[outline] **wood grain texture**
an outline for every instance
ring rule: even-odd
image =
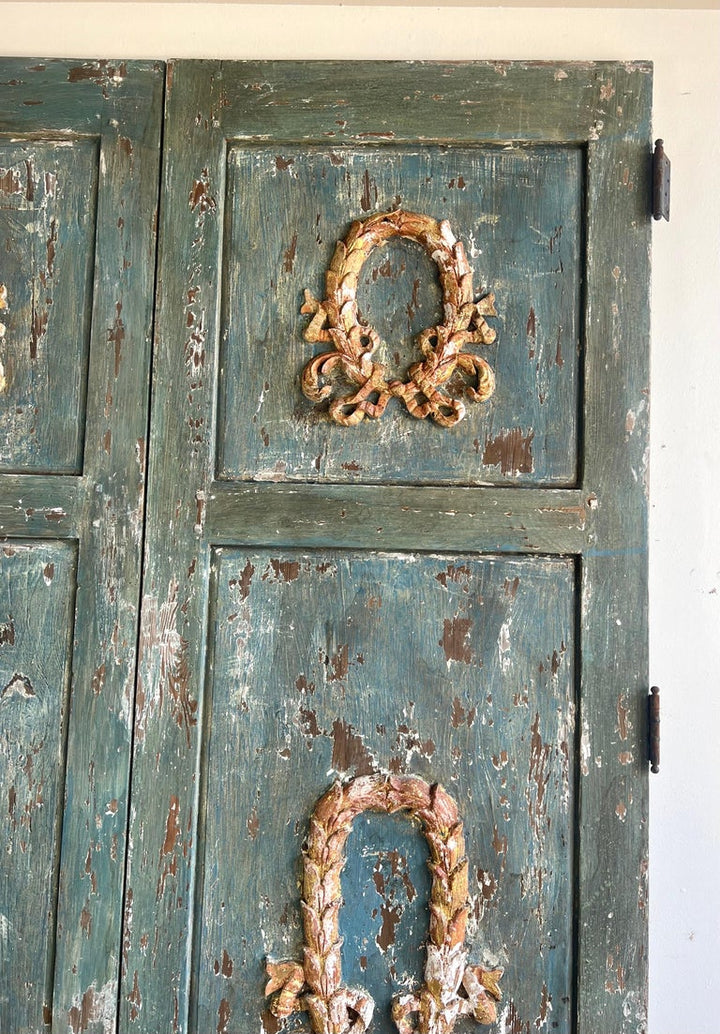
[[[14,415],[3,456],[6,471],[35,470],[37,474],[0,474],[0,509],[4,535],[26,539],[70,536],[76,543],[75,617],[70,692],[61,727],[66,738],[64,782],[58,784],[63,802],[57,910],[41,933],[54,955],[54,975],[44,988],[43,1007],[18,1028],[13,1010],[23,985],[8,988],[11,1031],[114,1032],[117,1001],[143,513],[155,236],[163,67],[150,64],[21,60],[3,61],[1,129],[32,165],[39,243],[22,250],[15,309],[10,296],[2,347],[12,351],[12,370],[26,378],[8,381],[13,402],[32,407],[52,405],[35,430]],[[35,322],[33,304],[44,328],[28,366],[24,359]],[[54,302],[45,324],[42,310],[52,286]],[[60,477],[46,475],[52,471],[73,471]]]
[[[444,487],[355,486],[351,495],[343,485],[316,485],[256,484],[238,485],[215,481],[204,503],[205,529],[213,542],[261,544],[270,540],[279,545],[329,546],[336,541],[338,527],[342,529],[342,541],[350,547],[401,549],[412,543],[420,550],[460,548],[470,551],[549,553],[581,553],[593,524],[595,499],[575,490],[545,490],[527,489],[509,496],[505,490]]]
[[[379,770],[414,771],[452,787],[472,836],[474,945],[508,970],[499,1021],[510,1031],[551,1023],[569,1034],[645,1031],[647,795],[644,743],[647,682],[646,505],[650,66],[643,64],[362,64],[352,70],[329,63],[180,63],[169,66],[163,227],[139,676],[132,719],[141,551],[162,67],[122,62],[47,62],[22,59],[2,62],[0,221],[8,241],[0,361],[4,393],[0,531],[4,537],[0,661],[13,667],[1,686],[9,844],[21,865],[6,867],[1,888],[16,910],[0,933],[32,928],[33,959],[16,951],[2,978],[12,1030],[190,1032],[277,1029],[262,1000],[262,957],[299,948],[295,867],[304,822],[332,776]],[[495,359],[502,390],[470,439],[409,435],[396,419],[388,436],[348,439],[309,419],[297,382],[306,358],[297,303],[352,217],[393,204],[396,196],[434,203],[467,226],[478,280],[506,292]],[[351,983],[372,986],[384,1031],[391,992],[415,982],[427,924],[425,858],[411,823],[375,817],[356,822],[345,877],[345,970]],[[368,264],[359,302],[407,362],[416,332],[436,317],[438,287],[425,255],[390,245]],[[125,927],[120,937],[126,823],[129,827]],[[132,808],[127,795],[131,736],[134,740]],[[17,965],[35,970],[21,988]]]
[[[121,967],[119,1027],[121,1031],[187,1032],[191,936],[192,932],[197,811],[197,755],[204,662],[209,549],[196,532],[204,521],[205,490],[212,475],[207,463],[211,428],[214,353],[208,351],[207,326],[215,323],[215,269],[219,243],[215,169],[207,165],[207,126],[188,112],[199,112],[199,98],[185,95],[175,115],[168,110],[166,132],[172,158],[164,164],[163,191],[178,202],[174,213],[164,210],[160,260],[158,306],[167,314],[158,321],[155,341],[144,578],[134,725],[132,798],[144,803],[130,811],[125,918]],[[173,158],[183,153],[191,168]]]
[[[188,61],[184,66],[207,83],[192,116],[201,132],[224,128],[227,139],[297,143],[360,143],[370,148],[395,143],[538,142],[585,145],[590,140],[632,138],[638,125],[621,103],[635,93],[637,81],[651,78],[652,66],[646,62],[582,62],[550,63],[513,61],[463,62],[359,62],[355,63],[267,61],[228,62]],[[174,75],[182,66],[172,62],[170,89],[183,84]],[[642,115],[645,129],[649,113]]]
[[[2,474],[0,478],[0,535],[12,537],[64,538],[77,536],[85,489],[81,479],[73,476],[51,475],[20,475]]]

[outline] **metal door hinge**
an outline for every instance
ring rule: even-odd
[[[653,194],[652,198],[653,212],[653,217],[656,221],[663,218],[669,222],[670,216],[670,193],[671,163],[664,151],[662,138],[655,141],[655,148],[653,156]]]
[[[651,767],[651,771],[656,774],[659,770],[660,758],[660,692],[658,687],[652,687],[648,700],[648,740],[649,760]]]

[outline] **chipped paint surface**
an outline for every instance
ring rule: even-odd
[[[3,355],[0,350],[0,394],[4,393],[8,386],[8,381],[5,366],[3,362]],[[8,306],[7,288],[5,284],[0,284],[0,311],[7,310]],[[5,337],[7,328],[5,322],[0,322],[0,349],[2,346],[4,337]],[[5,312],[2,316],[5,317]]]
[[[117,983],[112,980],[98,989],[93,985],[89,987],[69,1010],[67,1020],[72,1034],[81,1034],[86,1031],[97,1031],[101,1034],[112,1034],[115,1029],[115,1018],[117,995]]]
[[[535,433],[531,429],[525,434],[519,427],[511,430],[503,431],[495,437],[487,440],[483,452],[483,462],[490,466],[499,466],[503,474],[508,474],[516,476],[522,473],[533,473],[532,443]]]
[[[136,700],[136,736],[142,741],[148,717],[152,715],[162,716],[164,706],[168,709],[173,721],[183,730],[188,743],[192,728],[197,722],[196,716],[197,702],[191,695],[186,657],[187,640],[178,629],[180,603],[178,599],[179,585],[173,582],[168,588],[166,599],[159,606],[156,597],[146,597],[143,603],[143,618],[139,657],[141,673],[152,664],[158,672],[158,678],[148,686],[140,674]]]

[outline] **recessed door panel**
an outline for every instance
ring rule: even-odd
[[[411,774],[441,785],[456,799],[464,826],[469,866],[470,913],[465,944],[474,962],[503,967],[508,987],[502,1015],[524,1023],[550,1008],[560,1030],[569,1031],[572,1010],[573,906],[573,817],[576,772],[574,627],[576,575],[572,561],[358,554],[218,551],[201,810],[204,817],[199,944],[197,960],[198,1030],[214,1029],[223,1016],[227,1031],[247,1030],[263,1015],[264,1030],[273,1030],[276,1022],[266,1009],[262,973],[266,960],[303,959],[303,933],[297,885],[301,854],[314,804],[334,781],[380,773],[388,777]],[[391,996],[415,989],[422,981],[428,935],[430,888],[427,846],[413,817],[366,814],[355,820],[342,875],[342,983],[366,988],[375,1000],[374,1030],[391,1034]],[[182,829],[184,811],[174,818]]]
[[[26,472],[80,473],[82,457],[95,243],[99,140],[82,138],[57,141],[32,140],[0,144],[0,281],[4,290],[0,305],[0,364],[0,469]]]
[[[226,211],[228,220],[223,259],[223,305],[218,474],[225,479],[442,484],[575,484],[577,472],[577,426],[579,406],[584,155],[580,147],[426,147],[415,149],[387,146],[360,149],[287,147],[254,150],[235,144],[228,152]],[[477,297],[494,294],[497,315],[486,320],[497,335],[494,344],[467,346],[491,365],[497,387],[487,402],[472,403],[460,369],[441,387],[442,394],[465,401],[466,415],[449,434],[431,418],[415,418],[396,396],[380,419],[366,418],[350,432],[328,418],[328,401],[312,402],[301,391],[301,374],[311,359],[333,347],[304,340],[312,316],[301,313],[305,289],[321,300],[325,293],[325,275],[338,241],[345,238],[352,222],[392,209],[422,213],[447,223],[465,248]],[[423,359],[417,336],[443,322],[443,293],[435,262],[415,240],[394,237],[372,251],[358,273],[357,300],[362,321],[376,331],[380,340],[372,356],[384,367],[387,381],[406,381],[410,367]],[[339,395],[353,395],[353,385],[334,375],[327,378]]]
[[[76,551],[70,543],[6,544],[0,553],[0,793],[4,803],[0,887],[0,949],[2,953],[2,992],[0,996],[0,1025],[9,1030],[31,1030],[47,1012],[52,995],[54,949],[51,935],[56,923],[65,761],[65,741],[70,682],[76,565]]]

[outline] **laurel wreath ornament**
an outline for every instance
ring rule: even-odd
[[[407,810],[419,819],[429,848],[432,881],[429,905],[430,914],[424,982],[418,991],[394,997],[391,1013],[399,1034],[451,1034],[458,1017],[468,1014],[481,1024],[491,1024],[497,1020],[496,1002],[502,998],[499,983],[503,971],[469,964],[463,947],[468,911],[468,869],[462,825],[455,800],[441,787],[418,777],[374,775],[354,778],[344,784],[336,782],[318,802],[311,818],[306,847],[303,852],[303,886],[301,906],[305,939],[303,964],[292,961],[267,961],[266,995],[274,995],[270,1011],[281,1021],[295,1012],[307,1011],[314,1034],[364,1034],[371,1023],[375,1002],[365,990],[345,986],[342,981],[339,913],[342,902],[340,876],[346,860],[345,847],[355,817],[366,810],[394,813]]]
[[[464,391],[472,402],[484,402],[494,393],[495,379],[490,364],[475,354],[462,352],[467,344],[491,345],[497,336],[484,317],[497,315],[492,292],[475,301],[471,271],[462,242],[456,239],[446,219],[440,222],[425,214],[396,210],[353,222],[345,238],[338,242],[326,274],[326,296],[320,303],[307,289],[301,313],[313,316],[303,335],[308,342],[332,343],[334,349],[310,359],[302,374],[302,391],[314,403],[330,399],[328,416],[342,426],[355,426],[366,418],[380,418],[392,396],[402,400],[410,414],[419,419],[428,417],[442,427],[452,427],[465,417],[466,408],[462,400],[440,389],[458,368],[472,380]],[[395,236],[419,242],[438,267],[443,296],[443,323],[423,330],[416,338],[423,360],[408,367],[406,380],[389,380],[385,365],[372,357],[381,340],[375,329],[360,320],[356,296],[360,271],[371,252]],[[337,394],[336,374],[357,387],[353,392]]]

